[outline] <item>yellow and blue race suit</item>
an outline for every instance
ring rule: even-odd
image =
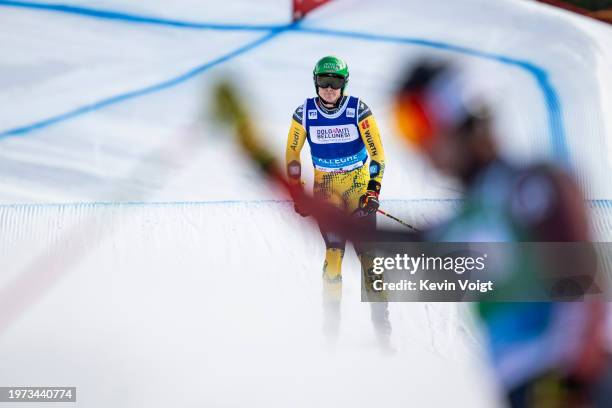
[[[292,183],[301,184],[301,165],[300,154],[305,142],[309,142],[314,170],[314,179],[313,194],[318,197],[350,213],[354,213],[359,207],[359,198],[369,189],[379,192],[385,165],[385,157],[377,123],[369,107],[357,97],[344,95],[333,110],[329,110],[320,105],[318,98],[309,98],[295,110],[289,131],[286,152],[286,161],[288,176]],[[335,234],[320,227],[326,246],[326,253],[323,271],[324,280],[331,291],[337,292],[335,296],[340,297],[341,287],[341,267],[346,241]],[[356,247],[365,275],[366,267],[365,255]],[[370,223],[375,227],[375,214],[371,214],[360,221]]]

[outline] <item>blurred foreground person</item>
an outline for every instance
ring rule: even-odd
[[[459,180],[465,188],[464,203],[457,215],[446,223],[426,231],[421,239],[432,242],[585,242],[590,240],[583,196],[571,178],[558,168],[545,164],[523,167],[515,166],[500,157],[494,138],[490,114],[482,103],[468,100],[462,72],[450,64],[437,62],[422,62],[409,72],[395,96],[394,114],[401,134],[412,146],[425,155],[439,171]],[[478,303],[478,313],[484,327],[494,371],[511,407],[612,407],[609,359],[604,342],[605,310],[601,302],[509,302],[505,299]],[[513,259],[502,260],[501,269],[510,276],[504,291],[528,292],[537,280],[536,275],[556,271],[541,271],[542,265],[555,265],[552,259],[534,259],[533,255],[519,251]],[[377,240],[385,235],[379,232]],[[595,274],[585,270],[585,274]]]
[[[314,170],[314,196],[355,217],[355,221],[363,224],[365,228],[375,229],[378,201],[385,164],[385,157],[376,120],[370,109],[360,98],[344,94],[350,77],[346,61],[334,56],[326,56],[318,61],[313,70],[313,81],[317,97],[309,98],[294,111],[288,136],[286,151],[286,167],[289,183],[299,190],[303,187],[300,154],[306,140],[309,144]],[[345,251],[346,239],[330,230],[323,224],[318,224],[326,247],[323,269],[323,292],[325,315],[325,332],[335,338],[338,332],[340,321],[340,304],[342,292],[342,275],[341,266]],[[371,317],[379,340],[388,346],[391,328],[388,318],[387,303],[383,293],[372,291],[372,256],[355,244],[355,249],[360,261],[366,295],[371,302]],[[295,201],[295,211],[304,217],[309,214]]]
[[[500,157],[494,138],[491,115],[483,104],[472,103],[466,99],[467,87],[460,70],[447,63],[422,62],[409,71],[394,97],[394,113],[401,135],[414,148],[426,156],[439,171],[459,180],[464,188],[464,203],[455,216],[441,225],[416,233],[407,230],[383,229],[370,230],[336,208],[307,194],[285,179],[275,159],[257,138],[253,123],[230,85],[220,86],[217,91],[218,106],[226,121],[234,125],[244,150],[269,178],[284,188],[299,205],[327,229],[357,244],[377,245],[384,251],[384,243],[424,242],[429,243],[572,243],[575,247],[590,240],[587,215],[582,194],[571,178],[560,169],[546,163],[522,167],[510,163]],[[510,257],[497,257],[493,273],[503,274],[498,290],[475,305],[485,333],[490,359],[498,385],[511,407],[612,407],[612,372],[605,337],[606,312],[603,303],[596,301],[554,302],[558,299],[541,278],[552,277],[553,282],[566,282],[562,275],[560,279],[554,276],[568,270],[566,263],[572,262],[571,268],[587,278],[596,276],[596,265],[590,255],[570,260],[565,253],[544,250],[532,252],[518,250]],[[525,301],[524,294],[551,292],[543,301]],[[581,299],[582,291],[570,299]]]

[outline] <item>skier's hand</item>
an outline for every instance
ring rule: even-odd
[[[381,183],[373,179],[371,179],[368,184],[366,192],[361,196],[359,200],[359,204],[358,208],[363,216],[365,215],[369,215],[377,211],[379,207],[379,196],[381,188]]]
[[[369,190],[360,197],[359,202],[359,209],[366,215],[372,214],[378,210],[379,206],[379,192]]]

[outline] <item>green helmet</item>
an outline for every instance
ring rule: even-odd
[[[336,75],[345,78],[345,84],[341,91],[344,92],[345,87],[348,82],[349,76],[349,72],[348,67],[345,61],[340,58],[333,56],[326,56],[319,60],[316,64],[313,71],[313,79],[315,86],[315,90],[317,90],[316,79],[316,75]]]

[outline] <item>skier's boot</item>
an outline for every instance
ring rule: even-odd
[[[324,313],[323,330],[324,334],[327,338],[331,340],[335,340],[338,336],[340,328],[341,314],[341,305],[340,301],[324,300]]]
[[[379,346],[383,352],[391,354],[396,352],[391,343],[391,325],[389,319],[388,306],[388,302],[371,302],[371,319],[374,327],[375,333]]]
[[[388,353],[396,352],[391,344],[391,325],[389,319],[387,296],[385,291],[374,289],[374,282],[383,281],[383,275],[374,273],[373,264],[373,256],[368,253],[362,253],[360,256],[362,271],[362,279],[365,298],[370,303],[371,309],[371,318],[379,345],[383,352]]]

